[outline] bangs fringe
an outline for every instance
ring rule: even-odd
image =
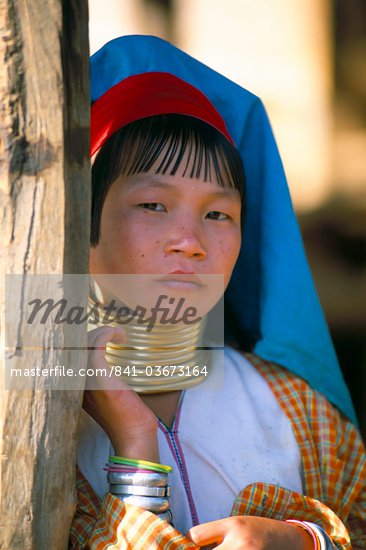
[[[181,167],[183,177],[196,178],[211,182],[214,175],[219,185],[225,188],[233,188],[239,191],[243,203],[245,184],[244,169],[240,155],[229,141],[215,128],[198,119],[184,115],[160,115],[136,121],[119,130],[107,141],[96,156],[92,169],[92,199],[91,244],[95,246],[99,240],[99,230],[102,206],[110,185],[120,176],[126,176],[150,171],[156,165],[155,173],[175,175]]]

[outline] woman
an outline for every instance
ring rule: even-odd
[[[118,379],[120,391],[86,391],[78,451],[79,479],[79,505],[71,533],[71,547],[160,548],[187,548],[212,544],[220,548],[339,548],[362,547],[366,544],[365,458],[350,403],[308,271],[278,154],[262,107],[258,99],[165,42],[155,38],[135,36],[114,40],[92,57],[92,125],[93,191],[91,273],[101,280],[104,273],[153,276],[153,287],[180,293],[195,303],[203,293],[201,277],[222,274],[230,339],[242,350],[244,341],[256,355],[225,349],[224,381],[220,387],[210,387],[219,370],[214,354],[208,362],[209,376],[201,369],[198,378],[172,376],[152,386],[146,369],[134,382],[131,375],[118,371],[133,390]],[[114,323],[90,332],[91,366],[105,365],[105,345],[114,340],[107,354],[119,354],[118,343],[130,351],[138,326]],[[149,484],[152,478],[162,480],[171,466],[171,495],[161,490],[173,516],[156,508]],[[199,333],[192,331],[187,348],[200,348]],[[170,364],[181,364],[179,345],[170,358]],[[108,462],[108,480],[103,469],[112,444],[114,454]],[[159,349],[157,358],[163,363],[165,350]],[[145,337],[151,346],[157,333]],[[179,340],[181,334],[179,326],[173,337]]]

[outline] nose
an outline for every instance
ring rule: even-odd
[[[177,227],[171,229],[170,235],[165,244],[164,251],[168,254],[179,254],[185,257],[187,257],[201,260],[206,258],[207,252],[203,242],[202,236],[200,236],[198,230],[190,225],[182,224]]]

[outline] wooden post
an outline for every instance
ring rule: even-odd
[[[88,27],[87,0],[0,0],[0,273],[15,274],[88,273],[89,209],[90,204],[88,147],[89,139]],[[75,506],[75,435],[82,396],[80,384],[77,391],[27,391],[6,390],[3,376],[1,376],[0,436],[2,485],[1,506],[0,549],[67,549],[68,532]],[[0,277],[1,342],[4,347],[5,302],[4,277]],[[5,369],[4,353],[1,352],[1,367]],[[57,350],[50,360],[57,359]],[[49,354],[43,359],[50,362]]]

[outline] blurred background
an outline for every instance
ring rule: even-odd
[[[167,39],[185,51],[261,97],[269,114],[287,174],[293,202],[301,225],[306,250],[344,375],[351,391],[363,434],[366,440],[366,2],[362,0],[224,0],[89,0],[91,54],[112,38],[126,34],[152,34]]]

